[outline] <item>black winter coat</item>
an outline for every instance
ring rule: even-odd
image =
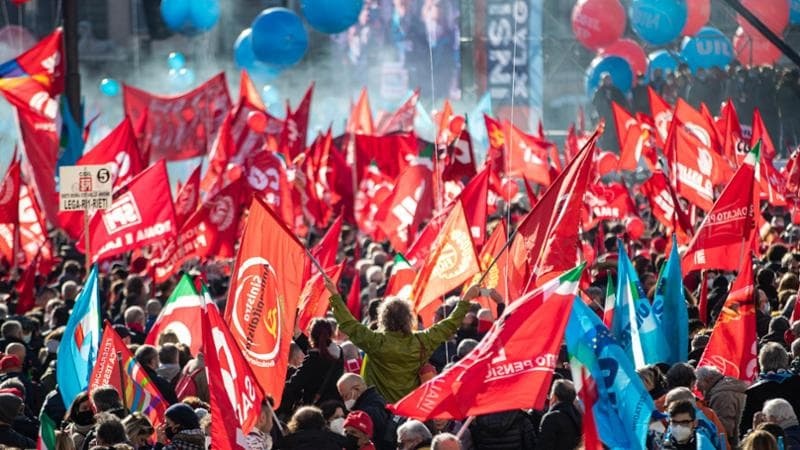
[[[796,414],[800,417],[800,376],[792,375],[782,381],[773,380],[759,379],[746,390],[746,399],[740,427],[740,435],[745,435],[752,426],[752,422],[754,413],[762,410],[763,404],[768,400],[776,398],[782,398],[788,401],[792,406]]]
[[[528,416],[523,411],[515,410],[486,415],[477,417],[469,428],[474,448],[482,450],[536,450],[536,432],[533,424]]]
[[[362,411],[369,415],[373,422],[373,442],[377,450],[392,450],[396,449],[396,435],[391,437],[391,431],[386,428],[394,428],[393,416],[386,408],[386,401],[382,395],[378,392],[374,386],[371,386],[363,393],[358,397],[351,411]]]
[[[276,449],[295,450],[340,450],[348,448],[348,442],[346,438],[329,430],[325,429],[323,430],[302,430],[284,437],[275,447]]]
[[[329,360],[322,356],[319,350],[313,349],[308,352],[300,366],[286,383],[282,398],[280,412],[288,415],[295,406],[318,404],[326,400],[334,399],[342,401],[335,385],[343,373],[343,359]],[[320,397],[318,402],[313,401],[319,392]],[[326,385],[322,386],[325,381]]]
[[[8,424],[0,424],[0,447],[4,448],[6,447],[27,449],[36,447],[36,442],[16,432]]]
[[[573,404],[564,402],[560,402],[554,406],[543,416],[537,441],[537,450],[574,450],[580,442],[582,433],[581,420],[581,414]]]

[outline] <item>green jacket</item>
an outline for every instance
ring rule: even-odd
[[[351,342],[367,353],[362,366],[362,375],[367,385],[375,386],[389,403],[394,403],[419,386],[419,370],[439,345],[445,342],[455,333],[469,309],[469,302],[459,301],[457,306],[447,318],[422,331],[415,332],[411,335],[405,335],[399,332],[381,331],[373,331],[356,320],[349,311],[341,296],[330,297],[330,303],[339,328],[350,337]]]

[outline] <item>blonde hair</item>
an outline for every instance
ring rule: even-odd
[[[741,450],[778,450],[778,445],[774,436],[768,432],[763,430],[758,430],[752,432],[746,436],[741,445]]]

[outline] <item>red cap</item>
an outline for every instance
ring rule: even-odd
[[[22,365],[19,359],[16,355],[5,355],[0,361],[0,371],[5,371],[12,368],[17,368],[22,366]]]
[[[353,411],[349,413],[344,422],[344,428],[350,427],[359,430],[371,438],[373,434],[373,422],[369,415],[362,411]]]
[[[8,387],[10,388],[6,388],[0,389],[0,394],[10,394],[20,398],[24,400],[23,396],[23,392],[19,389],[15,387]]]

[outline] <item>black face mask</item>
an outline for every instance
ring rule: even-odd
[[[77,425],[85,426],[90,425],[94,423],[94,413],[90,410],[86,411],[80,411],[75,414],[74,421]]]
[[[165,430],[165,434],[168,439],[172,440],[177,433],[173,428],[167,427]]]

